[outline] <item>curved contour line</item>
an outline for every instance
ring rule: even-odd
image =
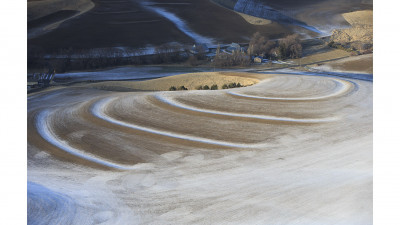
[[[91,111],[95,116],[101,119],[109,122],[115,124],[133,129],[169,137],[202,143],[223,146],[228,147],[251,148],[255,148],[264,146],[264,143],[252,144],[246,144],[221,141],[205,138],[198,137],[182,134],[160,130],[150,128],[121,121],[111,117],[105,114],[104,110],[110,102],[117,98],[107,98],[99,101],[94,104]]]
[[[73,155],[95,163],[108,167],[121,170],[131,170],[135,167],[130,167],[114,163],[97,157],[91,154],[84,153],[80,150],[73,147],[69,145],[64,141],[59,139],[49,127],[49,123],[47,119],[51,113],[47,110],[46,110],[39,113],[36,120],[36,126],[39,134],[48,142],[62,150]]]
[[[219,115],[235,117],[248,118],[265,120],[276,121],[292,122],[301,123],[312,123],[331,122],[336,121],[340,118],[336,117],[330,117],[318,119],[299,119],[287,117],[281,117],[261,115],[253,114],[249,114],[235,113],[212,110],[210,110],[202,109],[184,104],[169,98],[162,97],[160,93],[159,95],[155,95],[155,98],[162,102],[173,106],[176,107],[184,109],[203,113]]]
[[[339,90],[333,93],[326,95],[322,96],[308,97],[299,97],[295,98],[285,97],[267,97],[251,95],[244,94],[230,91],[226,92],[228,94],[237,96],[241,97],[257,99],[273,100],[294,101],[306,101],[319,100],[328,98],[340,95],[346,93],[353,85],[351,82],[332,78],[335,82],[341,86]]]

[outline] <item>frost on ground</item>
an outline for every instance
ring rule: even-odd
[[[361,224],[372,224],[372,82],[346,78],[289,74],[246,74],[250,77],[260,79],[259,83],[248,87],[224,90],[161,92],[121,92],[105,91],[84,87],[68,87],[32,95],[28,100],[28,218],[31,224],[54,224],[58,223],[81,224]]]

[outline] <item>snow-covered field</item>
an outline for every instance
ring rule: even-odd
[[[195,32],[191,29],[188,26],[185,21],[184,21],[177,16],[173,13],[169,12],[163,8],[154,6],[155,4],[156,3],[148,2],[143,2],[143,6],[147,9],[156,13],[167,19],[173,23],[174,23],[177,28],[188,36],[192,38],[196,43],[201,43],[212,44],[215,42],[212,38],[206,37]]]
[[[84,88],[63,88],[30,96],[28,100],[28,224],[252,224],[372,224],[372,82],[347,78],[298,74],[281,71],[280,74],[258,74],[260,81],[257,85],[242,88],[212,91],[144,92],[115,92]]]

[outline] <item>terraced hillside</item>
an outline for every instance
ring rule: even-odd
[[[250,87],[212,91],[144,92],[115,92],[82,87],[60,88],[28,96],[28,223],[112,224],[216,224],[227,223],[262,224],[372,224],[372,82],[320,76],[302,76],[290,74],[248,74],[252,79],[257,78],[260,82]]]

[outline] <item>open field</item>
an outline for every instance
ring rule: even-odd
[[[230,9],[238,9],[238,4],[245,5],[246,10],[250,15],[263,14],[267,17],[276,18],[272,20],[278,22],[281,20],[286,20],[281,16],[273,15],[273,12],[265,14],[265,11],[271,9],[278,11],[282,15],[287,16],[286,22],[293,23],[299,22],[302,22],[307,25],[317,29],[322,33],[319,35],[328,35],[334,29],[341,28],[349,26],[348,22],[343,18],[342,14],[357,10],[372,9],[372,0],[333,0],[329,1],[313,0],[295,1],[297,0],[260,0],[256,1],[232,0],[213,0],[216,2]],[[297,30],[299,32],[311,35],[316,35],[303,30]],[[263,6],[265,10],[260,10]],[[251,7],[254,9],[247,9]]]
[[[124,92],[100,90],[88,87],[65,87],[42,92],[28,96],[28,224],[52,224],[56,223],[83,224],[227,224],[372,224],[372,82],[341,78],[317,76],[304,76],[285,74],[258,74],[226,72],[216,76],[234,76],[243,83],[248,79],[257,79],[258,83],[248,87],[214,91],[138,92]],[[184,80],[195,75],[191,74],[151,81],[163,83],[167,80]],[[207,74],[201,74],[206,78],[211,79]]]
[[[269,63],[257,66],[255,69],[262,69],[273,70],[287,68],[295,68],[300,69],[305,66],[314,66],[321,65],[325,63],[334,62],[338,60],[346,58],[351,57],[351,53],[344,50],[334,49],[324,46],[317,46],[313,51],[314,53],[307,54],[306,53],[304,57],[296,59],[288,59],[284,61],[278,61],[278,63],[274,63],[270,64]]]
[[[368,73],[372,74],[373,72],[373,55],[371,54],[365,54],[367,55],[353,56],[335,61],[330,62],[321,64],[322,65],[311,65],[311,67],[318,70],[329,71],[349,72],[356,73]]]
[[[175,1],[110,1],[92,0],[95,5],[90,11],[86,6],[88,1],[78,0],[75,8],[60,0],[52,2],[45,0],[28,2],[33,4],[39,1],[41,5],[47,4],[40,16],[28,21],[28,68],[34,71],[40,70],[45,67],[54,67],[60,72],[104,68],[108,66],[117,66],[133,64],[148,64],[159,63],[151,57],[121,57],[114,60],[107,58],[115,53],[126,56],[151,54],[155,51],[157,46],[167,43],[178,43],[190,46],[196,42],[204,42],[216,47],[216,44],[226,44],[232,42],[248,43],[251,36],[256,32],[271,39],[281,38],[291,33],[300,33],[305,37],[313,37],[320,34],[311,30],[310,25],[319,28],[321,24],[327,22],[321,17],[332,18],[340,17],[340,21],[332,20],[328,25],[333,29],[351,26],[343,17],[341,13],[352,11],[358,4],[360,9],[370,8],[371,4],[362,4],[357,0],[353,0],[347,5],[341,0],[335,0],[335,4],[317,0],[304,1],[301,5],[295,1],[256,1],[255,6],[259,3],[267,7],[272,7],[287,16],[296,20],[298,24],[279,21],[262,19],[233,11],[235,1],[231,1],[226,8],[214,2],[222,2],[205,0],[197,1],[187,1],[183,0]],[[96,59],[88,60],[93,55],[103,55],[103,63]],[[317,53],[323,53],[319,51],[308,51],[305,56]],[[69,60],[70,55],[73,58],[83,56],[89,58]],[[334,12],[336,16],[325,14],[326,10]],[[303,14],[308,16],[303,24]],[[308,14],[310,8],[316,13]],[[208,12],[205,20],[203,12]],[[307,21],[315,21],[319,23],[311,23]],[[254,1],[249,1],[253,7]],[[28,7],[29,13],[32,7]]]
[[[47,16],[64,10],[70,10],[82,12],[86,12],[95,6],[91,0],[68,0],[70,1],[62,0],[28,0],[27,3],[28,11],[27,9],[28,15],[28,22]]]
[[[329,51],[324,52],[310,55],[303,57],[300,59],[295,59],[291,60],[296,63],[294,64],[305,64],[316,63],[338,59],[345,58],[351,56],[351,53],[348,52],[343,50],[334,49],[330,49]]]
[[[60,24],[64,22],[87,12],[92,9],[96,5],[90,0],[72,0],[68,1],[64,0],[34,0],[32,1],[28,0],[27,7],[28,5],[28,39],[38,36],[57,28]]]
[[[286,13],[291,15],[295,18],[317,28],[319,30],[325,35],[330,35],[334,29],[348,28],[350,25],[345,19],[342,14],[351,12],[359,10],[372,10],[372,0],[342,0],[326,1],[310,0],[307,4],[301,5],[304,7],[298,7],[294,4],[290,5],[287,4],[281,8]],[[295,2],[300,3],[297,1],[288,0],[288,2]]]
[[[191,39],[175,27],[173,23],[169,22],[159,15],[147,11],[141,8],[140,4],[133,1],[117,1],[119,2],[94,0],[95,7],[87,13],[61,24],[57,29],[34,38],[28,40],[28,45],[37,46],[47,51],[56,51],[63,48],[81,48],[85,49],[107,47],[133,46],[135,47],[139,46],[144,47],[148,44],[161,44],[167,42],[189,42]],[[114,24],[118,22],[138,22],[132,23]],[[147,21],[154,21],[150,23]]]
[[[41,53],[57,53],[62,50],[70,49],[74,50],[99,48],[124,47],[145,48],[173,42],[192,44],[196,42],[228,43],[233,42],[248,42],[253,33],[259,32],[263,35],[272,39],[279,38],[294,32],[300,32],[307,36],[314,36],[318,34],[304,28],[309,25],[313,26],[324,32],[343,27],[348,27],[349,23],[343,18],[342,13],[363,9],[372,9],[372,5],[359,0],[346,1],[342,0],[335,0],[335,4],[319,0],[302,1],[300,6],[298,1],[258,1],[268,7],[272,7],[285,15],[305,24],[303,25],[282,23],[278,20],[274,21],[258,19],[249,15],[240,15],[232,10],[233,1],[225,8],[208,0],[188,1],[127,1],[76,0],[72,1],[58,0],[54,1],[46,0],[28,1],[28,44],[30,51],[34,50]],[[203,12],[207,12],[207,19],[204,19]]]
[[[363,10],[363,11],[359,11],[348,13],[343,14],[343,16],[346,20],[351,26],[351,28],[342,29],[334,30],[332,36],[332,40],[339,43],[349,43],[359,42],[363,44],[373,45],[373,10]]]
[[[256,25],[250,24],[241,16],[232,10],[221,7],[216,4],[206,0],[199,1],[191,1],[191,5],[163,5],[164,8],[174,13],[188,23],[194,30],[203,35],[216,38],[217,42],[222,43],[239,42],[248,42],[255,32],[259,32],[263,35],[270,38],[277,38],[282,37],[292,32],[289,27],[276,23],[272,23],[264,25]],[[204,18],[204,14],[198,12],[207,12],[207,19]]]
[[[201,36],[212,40],[214,44],[221,43],[239,42],[248,41],[253,34],[258,31],[271,38],[282,37],[291,32],[290,28],[274,23],[263,25],[251,25],[242,17],[232,10],[226,9],[207,0],[195,1],[166,1],[149,3],[142,1],[107,1],[93,0],[95,7],[88,12],[65,22],[52,31],[28,40],[28,45],[43,49],[46,52],[56,52],[60,49],[82,49],[116,47],[138,47],[155,46],[166,43],[173,42],[192,44],[197,41],[193,37]],[[207,12],[207,18],[205,21],[203,12]],[[47,21],[35,22],[42,24]]]

